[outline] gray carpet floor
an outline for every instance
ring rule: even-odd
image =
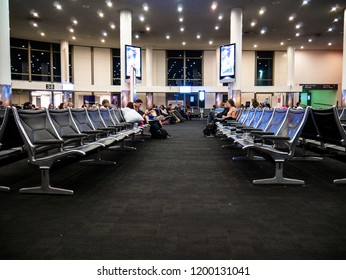
[[[346,177],[346,166],[343,160],[326,157],[323,162],[290,162],[285,165],[285,176],[307,180],[305,186],[254,186],[251,180],[273,176],[272,162],[232,162],[232,156],[241,155],[243,151],[222,149],[220,139],[203,137],[202,132],[206,122],[194,120],[165,127],[175,137],[164,140],[147,139],[142,143],[132,144],[139,149],[135,152],[103,152],[103,158],[117,161],[117,166],[85,166],[71,160],[56,164],[51,173],[52,186],[74,189],[74,196],[21,195],[18,188],[39,185],[39,172],[37,167],[27,165],[25,159],[1,167],[0,184],[11,186],[10,193],[0,193],[0,259],[230,259],[346,259],[346,186],[335,186],[332,179]]]

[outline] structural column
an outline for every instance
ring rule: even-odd
[[[121,88],[122,92],[121,95],[122,102],[122,106],[129,101],[133,101],[133,97],[131,97],[129,91],[130,91],[130,87],[128,83],[126,81],[126,64],[125,49],[125,45],[131,45],[132,43],[132,15],[131,11],[127,10],[121,10],[120,15],[120,40],[121,62]]]
[[[151,48],[147,48],[146,51],[146,86],[152,86],[153,84],[153,49]]]
[[[231,88],[229,90],[229,98],[233,98],[237,105],[239,106],[241,101],[240,92],[241,94],[241,80],[242,58],[242,48],[243,16],[243,12],[241,8],[232,8],[230,15],[230,42],[236,44],[236,62],[235,75],[236,79],[234,83],[231,84]]]
[[[61,64],[61,82],[62,84],[66,84],[70,83],[70,78],[69,80],[70,75],[69,70],[69,45],[68,41],[62,41],[60,42],[60,46],[61,60],[60,58]]]
[[[9,22],[9,0],[0,0],[0,39],[1,37],[0,44],[0,89],[1,99],[4,106],[10,106],[12,102],[11,101],[12,97],[11,76],[10,48],[10,34],[9,29],[10,31]]]
[[[342,107],[346,107],[346,8],[344,11],[344,17],[343,42],[343,60],[342,77],[342,96],[341,105]]]
[[[287,87],[288,85],[291,89],[295,84],[295,75],[294,77],[295,71],[295,49],[293,46],[289,46],[287,49]],[[294,106],[294,93],[292,92],[288,92],[286,95],[286,100],[285,105],[287,105],[291,107]]]

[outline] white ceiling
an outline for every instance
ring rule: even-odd
[[[299,48],[319,50],[343,50],[343,16],[346,5],[346,0],[310,0],[307,5],[302,5],[302,0],[216,0],[218,5],[215,11],[210,10],[213,0],[112,0],[113,7],[108,7],[105,0],[56,0],[62,5],[62,10],[57,10],[54,6],[55,1],[31,0],[9,0],[11,37],[18,38],[52,42],[67,40],[74,45],[98,46],[115,48],[119,48],[119,20],[120,10],[127,9],[132,10],[132,17],[133,37],[132,44],[157,49],[215,49],[220,45],[230,43],[230,10],[235,7],[241,7],[243,11],[243,50],[253,50],[256,43],[258,50],[286,50],[289,45]],[[38,12],[40,18],[34,18],[30,13],[31,9]],[[148,3],[149,8],[147,12],[143,11],[143,3]],[[178,4],[184,5],[182,13],[177,12]],[[108,25],[111,21],[117,26],[113,31]],[[104,18],[100,18],[97,13],[100,9],[104,12]],[[75,27],[72,23],[71,18],[75,18],[79,21]],[[254,18],[258,24],[252,28],[250,24]],[[266,11],[261,17],[259,11],[263,6]],[[297,17],[292,21],[287,20],[293,13]],[[139,18],[140,13],[145,16],[145,21],[141,22]],[[178,21],[179,15],[184,17],[183,24]],[[68,27],[74,27],[74,34],[68,31]],[[151,29],[148,33],[144,27],[148,24]],[[262,27],[268,31],[264,34],[260,34]],[[302,23],[302,28],[296,29],[297,23]],[[105,38],[102,34],[103,30],[109,33]],[[223,20],[218,20],[219,14],[223,14]],[[32,25],[33,21],[37,22],[38,28]],[[182,25],[185,29],[184,33],[179,30]],[[170,34],[170,40],[165,39],[166,34]],[[336,11],[331,11],[333,5],[337,7]],[[135,33],[140,35],[139,39],[134,38]],[[219,30],[215,30],[215,25],[219,25]],[[200,39],[195,38],[197,34],[201,35]],[[40,32],[44,32],[45,36],[41,37]],[[333,27],[333,32],[327,29]],[[300,36],[295,36],[298,31]],[[100,42],[103,37],[105,42]],[[213,44],[208,44],[211,39]],[[183,40],[187,45],[182,45]],[[338,18],[338,22],[333,21]],[[312,42],[307,41],[312,38]],[[72,40],[73,35],[76,39]]]

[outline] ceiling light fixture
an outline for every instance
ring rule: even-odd
[[[70,28],[68,29],[70,33],[74,33],[74,29],[72,28]]]
[[[147,32],[148,30],[148,33],[151,29],[149,25],[148,24],[145,28]]]
[[[218,17],[219,20],[222,20],[224,16],[223,14],[220,14]]]
[[[149,9],[149,7],[147,3],[144,3],[143,6],[143,10],[147,12]]]
[[[301,36],[300,35],[300,33],[298,32],[294,35],[297,37]]]
[[[168,40],[170,39],[170,35],[168,33],[166,36],[167,41]]]
[[[302,4],[303,6],[308,4],[309,2],[309,0],[303,0]]]
[[[107,0],[106,3],[107,6],[111,8],[112,6],[113,8],[113,4],[111,0]]]
[[[98,10],[97,13],[99,17],[103,18],[104,17],[104,13],[100,10]]]
[[[216,1],[214,1],[211,6],[212,11],[213,10],[216,10],[218,5]]]
[[[219,30],[220,26],[219,28],[219,25],[216,25],[215,28],[215,30]]]
[[[263,7],[259,10],[259,15],[263,15],[266,11],[266,9],[267,8]]]
[[[201,37],[200,33],[199,35],[198,33],[196,36],[197,39],[200,39]]]
[[[295,13],[294,15],[293,13],[290,17],[289,15],[289,21],[293,21],[296,17]]]
[[[185,41],[181,43],[183,44],[181,45],[184,45],[185,47],[186,43]]]
[[[183,22],[184,20],[184,18],[183,17],[179,17],[179,22]]]
[[[102,43],[105,43],[105,39],[103,37],[101,40]]]
[[[260,32],[262,34],[263,34],[267,33],[267,28],[265,27],[263,27]]]
[[[104,37],[108,36],[108,33],[105,31],[103,31],[102,34]]]
[[[76,40],[76,37],[74,36],[72,36],[72,40]]]
[[[253,19],[250,25],[252,26],[250,27],[252,27],[256,26],[257,22],[258,21],[254,19],[254,21]]]
[[[280,44],[281,46],[284,45],[284,42],[281,42]]]
[[[61,5],[59,2],[54,2],[53,4],[56,9],[58,10],[62,10],[62,6]]]
[[[213,43],[213,41],[211,39],[209,42],[209,45],[212,45]]]
[[[139,16],[139,20],[142,22],[146,21],[145,20],[145,18],[143,14],[140,14]]]
[[[259,46],[256,44],[254,44],[254,48],[257,48]]]
[[[138,38],[140,37],[138,33],[136,33],[135,36],[136,39],[140,39]]]
[[[185,31],[185,28],[184,27],[180,27],[180,31],[183,32]]]
[[[72,23],[73,25],[77,25],[78,23],[77,19],[75,18],[71,18]]]
[[[334,22],[338,22],[339,20],[340,19],[336,18],[335,17]]]
[[[183,10],[183,5],[179,4],[177,7],[177,10],[180,14]]]
[[[332,32],[333,30],[332,26],[331,28],[330,26],[328,29],[328,32]]]
[[[38,24],[36,22],[32,22],[33,27],[38,27]]]
[[[337,6],[333,6],[331,9],[331,12],[336,12],[337,8]]]
[[[304,49],[304,46],[301,46],[300,49]]]
[[[111,29],[115,29],[116,27],[116,25],[112,22],[110,22],[109,25]]]
[[[39,16],[38,12],[34,10],[31,10],[30,13],[33,17],[38,18]]]
[[[330,42],[329,41],[328,46],[332,46],[332,43]]]
[[[311,43],[312,41],[311,37],[310,39],[309,37],[308,42]]]
[[[43,32],[40,33],[41,36],[45,36],[45,33]]]

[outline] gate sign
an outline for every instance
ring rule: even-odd
[[[338,84],[300,84],[302,85],[304,90],[337,90],[338,88]]]
[[[54,90],[55,87],[54,84],[46,84],[46,89],[49,90]]]

